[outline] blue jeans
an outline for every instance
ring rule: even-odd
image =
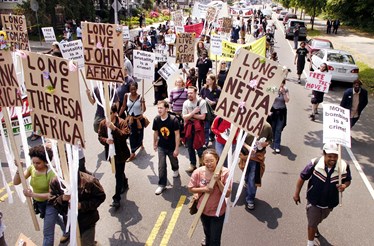
[[[159,158],[158,164],[159,180],[158,184],[164,186],[166,186],[167,182],[167,169],[166,156],[168,156],[170,161],[171,165],[173,171],[177,171],[179,168],[178,159],[175,157],[173,155],[174,150],[170,150],[160,147],[158,147],[158,160]]]
[[[222,214],[224,215],[218,217],[214,216],[209,216],[202,214],[201,217],[203,228],[206,239],[206,246],[220,246],[221,244],[221,235],[222,233],[225,214]]]
[[[274,145],[274,149],[280,149],[281,138],[282,130],[283,132],[284,117],[281,121],[279,116],[275,123],[274,121],[272,124],[273,136]]]
[[[215,149],[218,155],[221,156],[222,153],[224,148],[224,144],[222,144],[217,141],[215,141]],[[223,165],[227,168],[228,167],[227,158],[228,160],[227,156],[226,158]],[[232,150],[233,154],[235,152],[236,144],[232,144]]]
[[[58,224],[63,232],[64,234],[65,232],[65,225],[61,216],[59,215],[57,210],[51,205],[46,202],[38,202],[38,207],[41,212],[45,211],[44,223],[43,230],[43,246],[53,246],[54,244],[55,224]]]
[[[294,37],[294,49],[297,49],[298,47],[298,37]]]
[[[246,202],[249,204],[254,204],[255,195],[256,195],[257,188],[255,184],[255,176],[257,163],[255,161],[251,160],[249,160],[249,161],[246,174],[247,180],[247,181]]]
[[[191,165],[196,166],[196,153],[194,148],[193,147],[193,137],[186,139],[186,143],[188,151],[190,163]],[[204,148],[202,147],[196,150],[199,157],[201,157],[204,150]]]

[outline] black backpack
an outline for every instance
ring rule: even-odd
[[[184,120],[182,116],[178,114],[174,113],[176,112],[169,111],[169,113],[168,111],[169,115],[173,116],[178,120],[179,126],[180,138],[183,138],[185,136],[184,131]]]

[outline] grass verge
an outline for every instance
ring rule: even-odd
[[[374,93],[374,69],[370,67],[366,64],[362,62],[358,61],[357,60],[356,64],[359,68],[359,77],[363,82],[364,86],[368,89],[369,92],[372,96]]]
[[[310,27],[308,27],[307,32],[308,37],[316,37],[321,36],[321,31],[316,29],[315,27],[312,31]]]

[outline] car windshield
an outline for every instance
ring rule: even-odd
[[[300,26],[298,27],[305,27],[305,23],[303,22],[290,21],[290,26],[293,26],[291,27],[298,25]]]
[[[322,41],[315,40],[314,43],[314,47],[319,48],[332,48],[332,46],[330,42]]]
[[[329,53],[327,56],[327,61],[339,63],[351,64],[355,64],[354,60],[352,56],[348,54],[333,53]]]

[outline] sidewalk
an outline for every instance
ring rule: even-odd
[[[356,61],[360,61],[366,64],[370,67],[374,69],[374,59],[372,59],[374,56],[374,38],[366,37],[365,34],[362,34],[345,26],[340,26],[337,34],[326,34],[326,21],[316,18],[314,25],[314,29],[321,31],[321,35],[318,37],[330,40],[333,44],[335,49],[344,50],[350,52]],[[308,15],[305,20],[309,27],[311,27],[310,21],[310,17]]]

